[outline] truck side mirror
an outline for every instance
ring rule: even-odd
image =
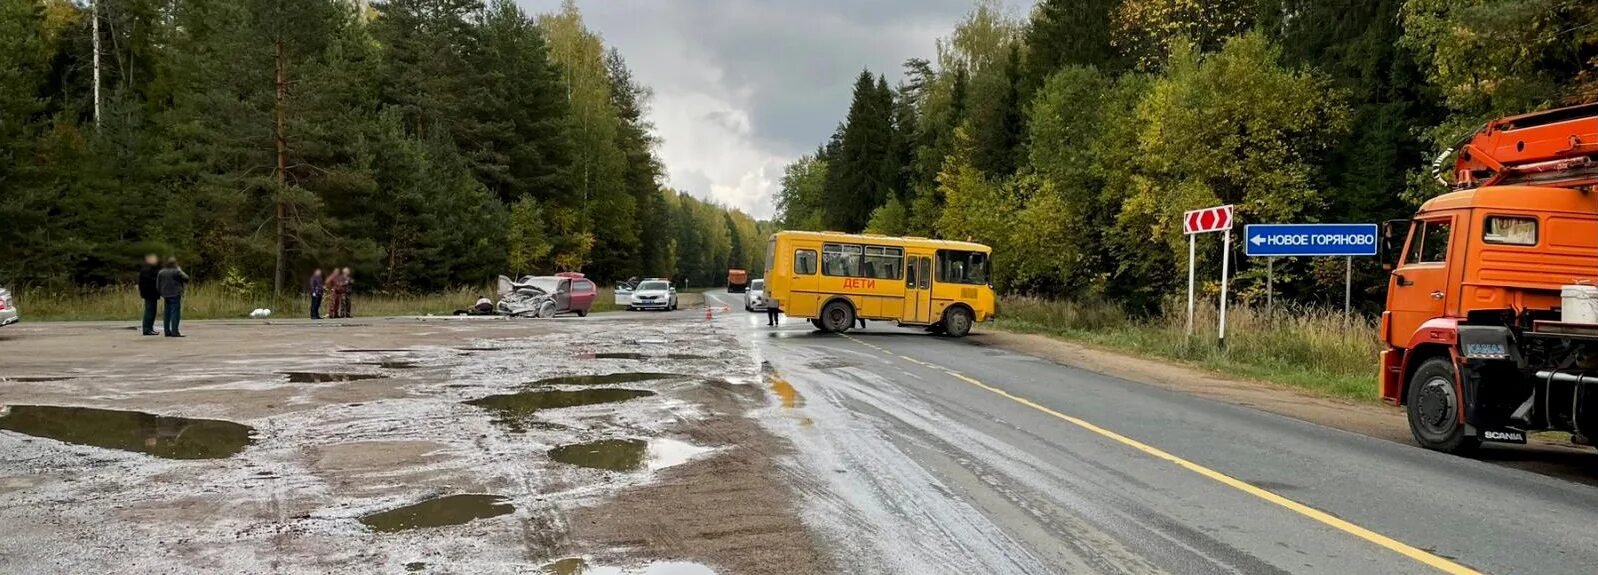
[[[1397,266],[1397,255],[1402,249],[1405,240],[1409,234],[1412,221],[1407,219],[1395,219],[1384,222],[1381,227],[1381,237],[1378,247],[1378,256],[1384,271],[1391,271]]]

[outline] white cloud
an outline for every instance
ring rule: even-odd
[[[846,113],[854,78],[864,66],[896,82],[903,61],[913,57],[932,58],[935,38],[947,34],[971,4],[970,0],[823,0],[808,2],[777,0],[610,0],[579,3],[587,25],[623,54],[638,81],[654,89],[649,117],[663,143],[657,151],[667,169],[670,185],[702,198],[712,199],[760,218],[772,217],[784,165],[822,144]],[[518,0],[531,14],[559,10],[559,0]]]

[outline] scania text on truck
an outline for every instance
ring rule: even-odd
[[[1469,451],[1484,441],[1524,443],[1529,432],[1544,430],[1569,431],[1574,443],[1590,445],[1598,427],[1598,224],[1598,103],[1509,117],[1487,123],[1438,160],[1454,155],[1454,169],[1450,178],[1437,178],[1453,190],[1424,203],[1412,219],[1385,225],[1383,247],[1392,266],[1380,333],[1386,346],[1381,355],[1380,389],[1384,402],[1405,407],[1414,439],[1427,448],[1449,452]]]

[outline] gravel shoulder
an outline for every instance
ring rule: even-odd
[[[774,464],[789,447],[747,415],[772,403],[750,350],[690,310],[673,313],[619,313],[549,321],[447,318],[368,318],[314,323],[300,320],[188,322],[184,340],[139,336],[123,322],[31,323],[0,332],[0,419],[36,406],[104,409],[118,417],[150,413],[148,434],[97,422],[88,425],[106,434],[135,433],[144,444],[115,449],[0,429],[0,521],[11,533],[0,541],[0,572],[530,573],[582,565],[602,573],[630,573],[663,564],[686,573],[829,573],[796,510],[793,492]],[[254,442],[221,459],[174,459],[151,454],[201,427],[192,419],[250,426]],[[432,527],[387,529],[367,519],[411,506],[463,516]],[[638,448],[591,464],[554,460],[557,448],[582,454],[590,444]],[[455,509],[444,504],[475,493],[490,497],[487,507]],[[570,378],[636,373],[616,384]],[[620,399],[592,399],[599,388],[627,391]]]

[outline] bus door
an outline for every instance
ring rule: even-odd
[[[931,285],[932,263],[930,256],[919,254],[907,253],[905,258],[906,266],[904,303],[902,321],[909,324],[928,324],[932,322],[931,305]]]
[[[817,276],[819,259],[818,251],[815,246],[797,245],[790,245],[792,266],[785,271],[789,276],[787,299],[779,302],[783,313],[789,316],[811,318],[819,318],[818,301],[819,280]]]

